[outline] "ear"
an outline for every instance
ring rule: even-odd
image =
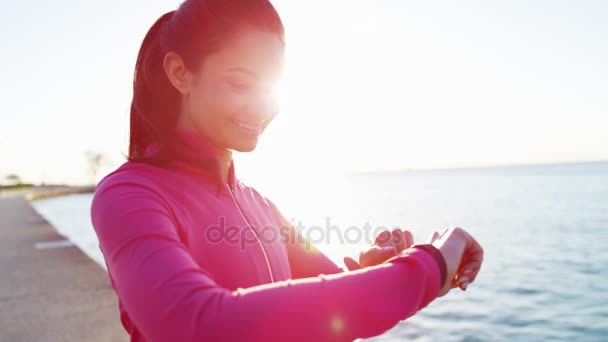
[[[190,92],[191,76],[185,65],[183,60],[180,55],[174,52],[168,52],[165,56],[163,62],[163,66],[167,76],[172,85],[183,95],[188,95]]]

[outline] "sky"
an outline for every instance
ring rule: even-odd
[[[236,169],[244,177],[369,171],[608,160],[608,1],[511,0],[499,1],[311,0],[307,1],[273,0],[285,24],[287,45],[286,71],[281,90],[282,112],[267,129],[254,152],[234,154]],[[4,3],[0,12],[0,37],[3,47],[0,62],[4,86],[0,94],[0,178],[14,172],[27,182],[84,184],[96,180],[125,161],[133,69],[140,43],[148,29],[160,15],[179,6],[180,1],[147,0],[90,2],[59,0],[54,2],[25,0]],[[107,156],[106,168],[94,179],[87,171],[85,151],[97,151]]]

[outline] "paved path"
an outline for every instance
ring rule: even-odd
[[[122,327],[120,323],[116,297],[110,285],[105,271],[74,246],[56,248],[36,249],[35,244],[41,242],[63,240],[53,227],[39,215],[34,210],[22,196],[10,196],[6,198],[0,198],[0,341],[128,341],[128,335]]]

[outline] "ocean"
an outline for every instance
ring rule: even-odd
[[[485,249],[485,261],[477,280],[464,292],[455,289],[382,335],[365,341],[394,341],[401,340],[432,341],[608,341],[608,295],[604,291],[608,279],[608,162],[414,171],[399,171],[353,174],[320,182],[292,182],[286,185],[266,181],[253,185],[274,201],[295,225],[299,220],[310,240],[342,267],[342,256],[355,257],[372,242],[370,233],[381,227],[398,227],[410,229],[418,242],[424,242],[433,231],[456,226],[464,228],[476,237]],[[37,201],[33,205],[60,233],[73,241],[96,262],[105,267],[89,217],[92,194],[82,194]]]

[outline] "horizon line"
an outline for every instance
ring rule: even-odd
[[[537,166],[562,166],[580,164],[608,163],[608,159],[603,159],[601,160],[566,161],[531,163],[519,163],[479,165],[457,166],[451,167],[447,166],[443,167],[431,167],[409,168],[384,169],[372,170],[353,171],[343,172],[342,175],[364,175],[368,174],[391,173],[413,172],[428,171],[448,171],[467,170],[482,169],[505,168],[530,167]]]

